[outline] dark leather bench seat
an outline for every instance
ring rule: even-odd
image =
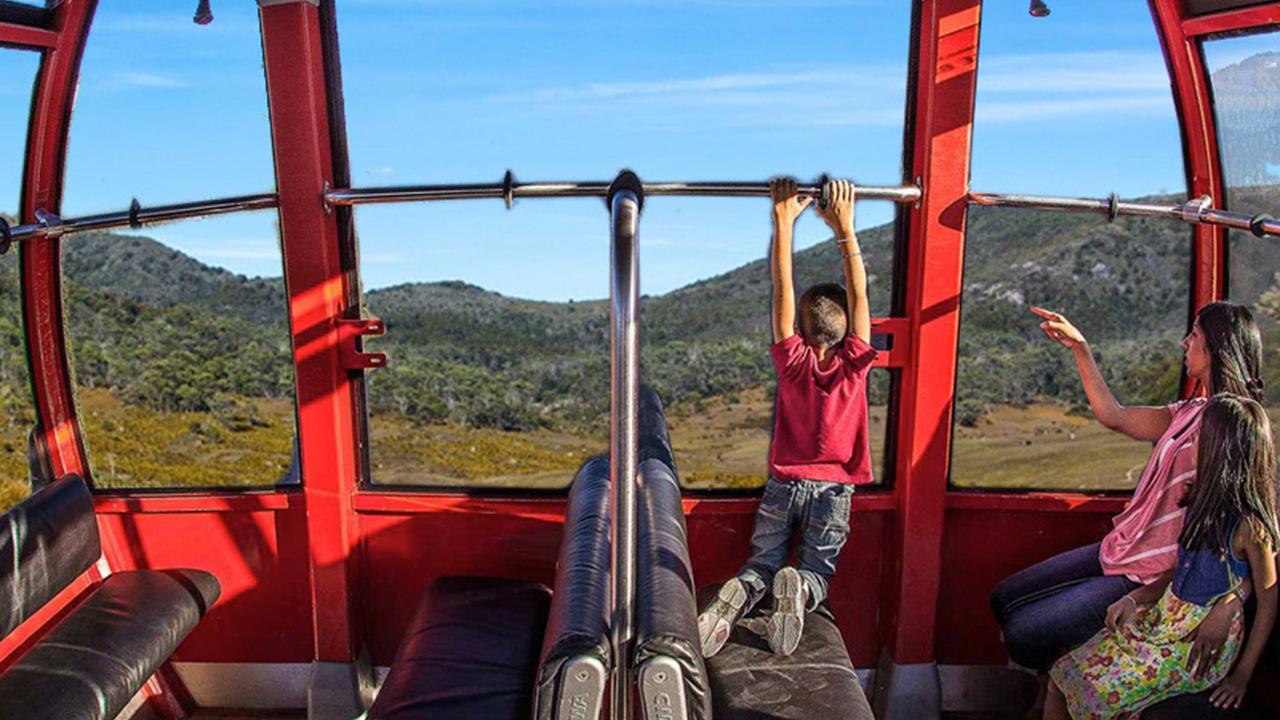
[[[209,573],[196,570],[145,570],[114,573],[84,591],[70,610],[0,676],[0,716],[9,720],[113,720],[190,632],[221,594],[217,579]],[[10,632],[92,566],[102,554],[89,489],[80,477],[68,476],[44,488],[0,517],[0,631]]]
[[[722,650],[705,662],[709,672],[715,720],[762,720],[766,718],[785,720],[873,720],[873,715],[834,619],[825,603],[806,616],[803,636],[797,650],[790,656],[775,655],[768,647],[766,627],[770,601],[767,597],[756,610],[741,621]],[[718,586],[705,589],[699,594],[703,605],[714,596]]]
[[[528,720],[533,699],[533,684],[552,594],[543,584],[495,578],[446,577],[429,585],[392,663],[390,671],[368,716],[370,720],[406,720],[412,718],[470,718]]]
[[[587,657],[606,673],[611,668],[608,620],[610,603],[609,484],[607,458],[587,460],[576,475],[570,493],[557,570],[554,594],[544,585],[520,580],[479,577],[445,577],[430,584],[393,660],[388,675],[368,715],[368,720],[528,720],[532,717],[550,720],[560,711],[564,667]]]
[[[0,716],[13,720],[114,718],[153,673],[164,663],[219,596],[219,585],[211,574],[194,570],[121,572],[111,575],[91,591],[91,595],[0,678]]]

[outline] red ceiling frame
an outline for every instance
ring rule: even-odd
[[[303,488],[309,544],[311,592],[316,660],[328,662],[352,662],[359,637],[352,605],[357,577],[357,519],[352,501],[358,487],[359,466],[354,386],[341,358],[340,322],[346,315],[349,285],[340,260],[338,230],[334,215],[326,212],[322,203],[323,190],[334,176],[319,9],[307,0],[263,4],[260,13],[279,202],[279,212],[296,372],[300,457],[305,479]]]
[[[1259,7],[1252,7],[1226,11],[1213,14],[1182,19],[1181,26],[1182,34],[1189,38],[1210,34],[1227,32],[1271,25],[1280,24],[1280,4],[1272,4]]]
[[[30,373],[38,414],[56,476],[74,472],[88,478],[88,465],[77,419],[63,327],[60,252],[60,241],[56,238],[43,238],[19,244],[24,315]],[[60,212],[67,135],[80,62],[97,0],[66,0],[54,10],[54,45],[45,51],[38,78],[29,129],[21,214],[24,222],[34,222],[37,210]]]
[[[11,23],[0,22],[0,45],[34,49],[52,49],[56,47],[60,35],[53,31]]]
[[[908,317],[909,361],[902,372],[897,448],[896,504],[890,546],[899,549],[886,575],[881,632],[893,661],[900,665],[933,661],[937,602],[941,579],[941,547],[947,487],[964,247],[981,0],[924,0],[919,9],[914,90],[914,132],[911,170],[927,190],[920,204],[910,211],[904,294]]]
[[[1148,0],[1169,71],[1181,131],[1189,192],[1190,197],[1211,196],[1216,207],[1221,207],[1225,197],[1215,124],[1207,79],[1197,39],[1184,31],[1185,24],[1189,19],[1182,0]],[[1192,298],[1188,326],[1199,308],[1227,296],[1226,230],[1222,227],[1198,223],[1193,229],[1191,289]]]

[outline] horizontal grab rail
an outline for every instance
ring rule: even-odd
[[[1266,213],[1251,215],[1213,208],[1212,198],[1206,196],[1174,205],[1162,205],[1120,201],[1115,194],[1103,199],[971,192],[968,197],[970,203],[977,206],[1010,207],[1077,212],[1090,212],[1107,215],[1113,220],[1119,216],[1158,217],[1183,221],[1188,223],[1221,226],[1248,231],[1259,237],[1267,235],[1280,237],[1280,220]]]
[[[71,233],[107,230],[129,227],[136,229],[146,225],[183,219],[205,217],[238,212],[277,208],[278,200],[275,192],[253,195],[241,196],[144,208],[135,199],[128,210],[73,218],[62,218],[44,211],[37,211],[37,222],[9,227],[6,234],[13,243],[31,239],[55,237]]]
[[[362,204],[481,199],[503,199],[509,209],[516,199],[531,198],[607,197],[611,182],[517,182],[509,170],[501,183],[425,185],[354,189],[326,189],[324,197],[327,206],[346,206]],[[769,182],[708,181],[704,182],[646,182],[642,184],[645,196],[765,197],[770,195]],[[897,202],[917,202],[922,196],[921,188],[915,185],[893,186],[860,186],[856,187],[859,200],[887,200]],[[798,185],[798,190],[802,195],[819,196],[823,186],[822,182]]]

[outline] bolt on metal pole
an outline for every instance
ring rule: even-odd
[[[614,675],[612,681],[612,717],[616,720],[630,720],[633,692],[630,651],[634,624],[634,596],[636,529],[635,491],[638,460],[638,315],[639,303],[638,228],[643,201],[643,190],[636,175],[624,170],[613,183],[607,196],[611,217],[611,427],[610,469],[613,494],[611,545],[613,555],[614,607],[612,630],[612,646],[614,657]]]

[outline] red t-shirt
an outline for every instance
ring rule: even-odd
[[[805,344],[799,333],[772,345],[770,350],[778,375],[774,430],[769,459],[769,473],[778,480],[813,480],[842,483],[865,484],[873,481],[868,434],[866,379],[878,351],[851,332],[834,352],[825,369],[820,367],[815,349]]]

